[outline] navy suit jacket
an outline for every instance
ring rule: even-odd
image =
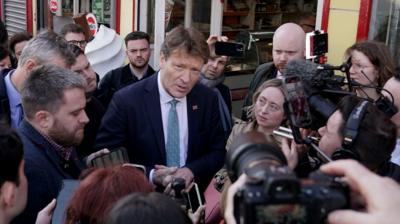
[[[25,172],[28,182],[28,200],[27,205],[24,211],[12,221],[12,224],[20,223],[23,224],[35,223],[36,217],[39,211],[45,207],[53,198],[57,198],[58,194],[62,187],[62,179],[76,179],[80,173],[80,171],[86,167],[78,158],[74,150],[69,163],[63,162],[61,158],[47,140],[34,128],[30,124],[24,120],[20,125],[18,130],[24,146]]]
[[[148,173],[157,164],[166,165],[166,154],[159,93],[157,82],[158,73],[142,81],[126,87],[117,92],[114,96],[104,117],[96,139],[96,147],[100,149],[106,147],[110,149],[117,147],[123,146],[127,148],[131,162],[146,165]],[[215,173],[222,167],[225,158],[224,137],[224,132],[220,123],[218,104],[218,97],[212,90],[202,85],[196,84],[187,96],[188,130],[189,130],[187,159],[185,167],[189,168],[193,173],[196,181],[203,189],[207,185]]]
[[[0,121],[2,121],[6,123],[6,124],[10,124],[11,122],[11,118],[10,109],[9,100],[6,87],[5,80],[6,75],[13,69],[4,69],[0,71]]]

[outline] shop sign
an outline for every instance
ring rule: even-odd
[[[95,36],[97,32],[98,26],[96,18],[94,14],[90,13],[89,12],[86,16],[87,23],[89,27],[89,31],[91,35],[91,36]]]
[[[49,0],[49,9],[51,13],[56,14],[56,13],[58,10],[58,1],[56,0]]]

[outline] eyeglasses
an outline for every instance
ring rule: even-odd
[[[67,42],[74,45],[81,46],[82,47],[87,45],[87,41],[85,40],[77,41],[79,40],[71,40]]]
[[[261,98],[261,99],[259,98],[256,103],[257,103],[259,107],[265,107],[267,105],[266,109],[268,112],[272,112],[272,113],[280,111],[282,108],[276,104],[271,102],[266,101],[266,100]]]

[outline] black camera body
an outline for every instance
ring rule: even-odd
[[[329,212],[339,209],[349,208],[349,190],[347,186],[333,177],[327,176],[319,172],[312,173],[309,179],[299,180],[289,168],[284,166],[278,167],[272,166],[265,170],[265,178],[256,178],[247,183],[241,190],[236,193],[234,200],[234,213],[237,223],[245,224],[262,223],[305,223],[309,224],[324,223]]]

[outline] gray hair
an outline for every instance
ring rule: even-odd
[[[53,113],[57,112],[64,99],[64,91],[71,89],[78,88],[84,91],[86,87],[86,81],[78,74],[67,69],[52,65],[43,65],[33,70],[30,74],[28,78],[24,83],[21,92],[21,99],[25,114],[28,119],[32,119],[37,111],[44,110]]]
[[[24,48],[18,62],[18,66],[24,65],[28,59],[33,59],[36,61],[37,65],[52,64],[52,60],[57,57],[61,57],[65,62],[67,66],[72,66],[75,62],[75,58],[72,53],[70,46],[66,40],[57,34],[52,31],[41,31],[37,36],[30,40]]]

